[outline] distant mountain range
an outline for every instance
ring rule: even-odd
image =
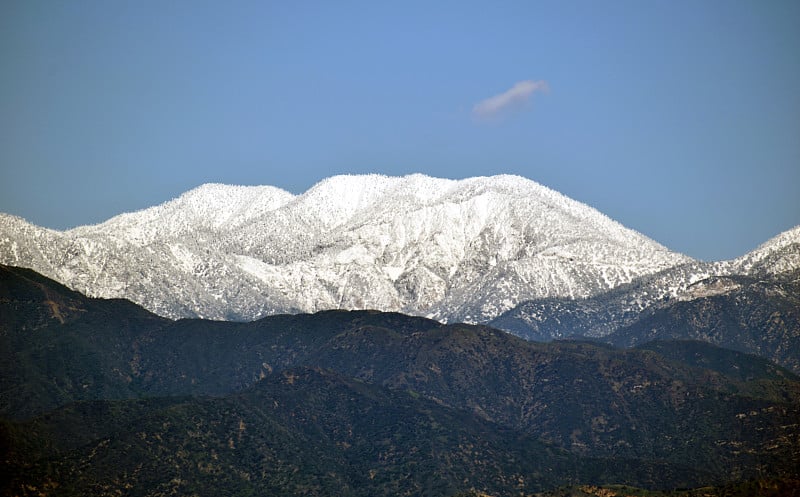
[[[278,315],[251,322],[164,319],[126,300],[90,299],[29,269],[0,267],[0,495],[341,495],[345,496],[448,495],[474,490],[494,495],[524,495],[565,485],[618,483],[658,489],[723,484],[757,478],[779,478],[780,488],[792,490],[800,477],[800,378],[764,359],[696,341],[658,341],[624,350],[589,342],[534,343],[486,326],[443,324],[426,318],[373,311],[327,311],[314,314]]]
[[[376,309],[430,317],[447,322],[486,322],[525,301],[547,297],[578,298],[594,296],[635,280],[694,262],[690,258],[672,251],[606,217],[598,211],[529,180],[513,176],[480,177],[456,181],[416,175],[399,178],[371,175],[331,177],[298,197],[276,188],[204,185],[162,205],[113,218],[101,224],[62,232],[36,227],[19,218],[0,214],[0,263],[30,268],[91,296],[129,299],[162,316],[248,320],[283,312],[312,312],[329,309]]]
[[[278,313],[312,312],[330,309],[375,309],[424,316],[447,322],[485,323],[504,315],[494,325],[529,322],[526,336],[549,338],[573,334],[576,330],[538,331],[536,308],[546,299],[562,302],[600,298],[614,300],[614,317],[591,324],[591,334],[599,335],[628,322],[621,318],[672,300],[686,300],[702,294],[700,280],[723,276],[765,277],[800,269],[800,227],[778,236],[755,251],[732,261],[704,263],[671,251],[589,207],[524,178],[512,176],[481,177],[455,181],[422,176],[392,177],[368,175],[331,177],[298,196],[273,187],[243,187],[212,184],[199,187],[170,202],[138,212],[120,215],[101,224],[61,232],[37,227],[17,217],[0,214],[0,263],[31,268],[89,296],[129,299],[162,316],[249,320]]]
[[[524,178],[512,176],[481,177],[457,181],[415,175],[399,178],[372,175],[331,177],[298,196],[275,188],[204,185],[160,206],[112,218],[105,223],[59,232],[34,226],[21,219],[0,213],[0,263],[31,268],[89,296],[128,299],[168,319],[194,317],[244,321],[270,315],[336,309],[373,309],[422,316],[445,322],[487,323],[534,341],[581,337],[629,346],[660,338],[696,339],[764,356],[800,374],[800,226],[781,234],[750,253],[731,261],[701,262],[671,251],[582,204]]]
[[[625,484],[654,489],[721,485],[718,495],[759,487],[795,491],[800,480],[800,226],[731,261],[701,262],[671,251],[586,206],[528,180],[509,176],[450,181],[415,175],[402,178],[348,175],[327,179],[299,197],[272,187],[205,185],[163,205],[62,232],[36,227],[17,217],[0,214],[0,495],[456,495],[522,495],[545,490],[582,495],[587,485]]]

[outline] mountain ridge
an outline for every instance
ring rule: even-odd
[[[712,263],[696,262],[680,265],[617,287],[603,294],[580,299],[539,299],[523,302],[489,322],[493,326],[503,329],[528,339],[546,341],[578,336],[605,341],[620,346],[629,346],[660,338],[700,339],[719,345],[763,356],[800,373],[800,316],[797,312],[800,292],[800,226],[772,238],[750,253],[733,260]]]
[[[310,482],[317,489],[309,495],[342,494],[342,483],[365,490],[352,495],[397,495],[396,481],[409,483],[408,495],[419,495],[428,483],[439,480],[453,490],[429,492],[440,496],[474,486],[507,494],[573,483],[623,483],[663,489],[735,481],[761,476],[797,478],[800,377],[765,360],[697,342],[662,342],[627,350],[590,342],[533,343],[483,325],[448,324],[395,313],[332,310],[311,314],[272,316],[248,323],[162,319],[128,301],[87,298],[28,269],[0,266],[0,322],[12,325],[0,331],[0,419],[0,488],[47,490],[52,482],[79,495],[105,494],[111,489],[137,488],[137,495],[157,495],[173,483],[178,493],[204,492],[176,481],[219,483],[230,492],[292,494]],[[52,302],[74,309],[72,315],[53,313]],[[432,476],[441,467],[444,480]]]
[[[371,308],[427,316],[446,321],[485,322],[524,300],[545,296],[574,297],[594,295],[649,274],[692,261],[623,226],[590,207],[525,178],[508,175],[450,180],[416,174],[399,178],[376,175],[335,176],[321,181],[300,196],[272,187],[247,187],[212,184],[201,186],[159,206],[116,216],[105,222],[60,232],[36,227],[19,218],[0,216],[0,263],[30,267],[90,296],[126,297],[163,316],[247,320],[282,312],[308,312],[336,308]]]

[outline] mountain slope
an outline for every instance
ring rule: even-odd
[[[800,306],[800,226],[781,234],[745,256],[729,261],[710,263],[695,262],[674,267],[620,286],[603,294],[581,299],[538,299],[522,303],[491,321],[491,325],[529,339],[545,341],[573,336],[592,337],[622,346],[628,346],[661,338],[701,339],[719,345],[760,355],[799,372],[800,317],[796,314]]]
[[[296,368],[266,378],[245,392],[220,398],[155,399],[144,401],[78,403],[24,423],[0,424],[0,439],[6,440],[13,473],[7,475],[8,495],[45,490],[55,485],[63,496],[123,493],[127,495],[336,495],[349,496],[448,495],[473,488],[500,495],[519,495],[574,482],[626,481],[635,484],[651,484],[653,474],[674,485],[695,485],[715,477],[703,469],[674,463],[584,458],[477,418],[466,412],[447,408],[410,392],[389,390],[318,369]]]
[[[749,253],[723,265],[725,274],[743,274],[755,276],[764,276],[790,272],[800,269],[800,225],[777,235]]]
[[[166,456],[211,465],[209,447],[225,446],[236,421],[226,416],[238,409],[238,398],[257,385],[289,384],[305,370],[323,368],[337,378],[328,386],[309,388],[307,401],[298,390],[253,406],[271,415],[244,421],[285,430],[286,456],[322,450],[317,475],[345,471],[335,462],[348,457],[337,444],[315,445],[304,433],[339,433],[336,427],[356,423],[368,432],[380,423],[417,440],[455,440],[477,436],[474,432],[460,434],[426,422],[431,418],[389,404],[400,402],[430,412],[430,401],[450,414],[433,415],[441,426],[458,425],[452,419],[480,419],[460,424],[485,427],[473,446],[489,449],[487,440],[496,440],[497,467],[477,458],[466,474],[510,475],[519,450],[534,451],[521,460],[538,462],[542,440],[553,449],[556,464],[565,450],[594,470],[582,481],[621,481],[660,488],[737,480],[760,475],[793,476],[800,465],[800,382],[792,373],[710,345],[623,350],[592,343],[532,343],[486,326],[444,325],[424,318],[372,311],[328,311],[310,315],[271,316],[249,324],[196,320],[167,321],[126,302],[87,299],[26,269],[4,268],[1,307],[13,308],[19,317],[0,338],[0,406],[3,417],[17,421],[7,425],[12,444],[31,455],[26,460],[46,473],[53,449],[65,458],[66,468],[83,468],[91,454],[106,453],[106,469],[123,468],[140,449],[143,462]],[[109,425],[103,413],[137,408],[119,401],[157,397],[177,397],[181,407],[171,410],[172,401],[160,401],[135,416],[155,416],[145,431]],[[379,401],[373,422],[366,411],[351,411],[338,400],[319,401],[342,381],[364,394]],[[68,409],[59,430],[59,449],[29,438],[37,432],[17,423],[35,418],[45,425],[54,409]],[[87,424],[92,415],[69,414],[71,402],[111,401],[97,405],[97,419]],[[78,311],[68,319],[58,319],[47,302],[67,302]],[[226,460],[248,465],[261,451],[225,454]],[[531,469],[526,480],[532,489],[549,477]],[[409,447],[399,444],[392,457],[414,459]],[[552,477],[566,483],[576,474],[570,466]],[[450,453],[451,460],[465,461],[467,444]],[[342,405],[344,418],[330,417],[329,408]],[[404,413],[386,420],[382,408]],[[422,424],[404,425],[406,419],[420,419]],[[336,442],[355,444],[350,438],[335,438]],[[81,449],[71,457],[59,451]],[[223,397],[229,400],[208,401],[207,396]],[[98,472],[89,481],[109,476]],[[259,434],[252,442],[264,447]],[[278,436],[270,428],[263,436]]]
[[[272,187],[237,187],[207,184],[163,205],[135,213],[120,215],[99,225],[59,232],[35,227],[18,218],[0,214],[0,263],[29,267],[91,296],[127,298],[158,314],[170,317],[203,317],[219,319],[249,319],[282,312],[312,312],[325,309],[375,309],[427,316],[446,321],[484,322],[524,301],[544,297],[589,297],[650,274],[692,261],[622,226],[593,209],[519,176],[494,176],[453,181],[415,175],[399,178],[372,176],[333,176],[298,197]]]
[[[767,358],[796,372],[800,372],[800,270],[780,277],[766,280],[754,280],[727,278],[716,278],[712,281],[704,280],[705,286],[718,289],[709,294],[689,300],[677,302],[667,307],[642,316],[633,322],[602,338],[602,340],[620,346],[632,346],[654,340],[677,339],[688,339],[701,340],[724,347],[755,354]],[[714,293],[722,288],[727,290],[720,293]]]

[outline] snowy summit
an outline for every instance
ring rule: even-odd
[[[212,184],[198,187],[167,203],[141,211],[117,216],[101,224],[60,232],[37,227],[15,217],[0,214],[0,263],[29,267],[91,296],[128,298],[163,316],[223,319],[250,319],[281,312],[308,312],[337,308],[397,311],[451,321],[484,322],[526,300],[544,297],[583,297],[597,294],[644,276],[693,261],[625,227],[587,206],[520,176],[498,176],[451,180],[418,175],[395,177],[367,175],[329,177],[299,196],[270,186],[247,187]]]

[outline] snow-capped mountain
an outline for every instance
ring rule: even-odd
[[[711,262],[695,261],[678,265],[619,286],[605,293],[572,300],[545,298],[524,302],[494,319],[490,324],[529,339],[548,340],[576,335],[601,338],[650,314],[682,302],[729,294],[739,291],[743,285],[742,281],[750,281],[773,287],[775,292],[780,293],[786,279],[790,280],[800,273],[800,225],[778,235],[744,256],[727,261]]]
[[[730,274],[773,275],[792,271],[800,268],[800,225],[777,235],[754,250],[743,256],[726,263],[720,263],[721,271],[726,271]]]
[[[204,185],[162,205],[112,218],[104,223],[61,232],[37,227],[10,215],[0,215],[0,263],[28,267],[91,296],[127,298],[167,317],[200,317],[220,319],[251,319],[279,312],[307,312],[336,308],[369,308],[471,322],[485,322],[525,301],[549,297],[581,298],[600,294],[643,277],[698,263],[620,225],[594,209],[529,180],[514,175],[451,180],[415,175],[399,177],[369,176],[332,176],[299,196],[271,187]],[[774,265],[767,252],[731,265]]]

